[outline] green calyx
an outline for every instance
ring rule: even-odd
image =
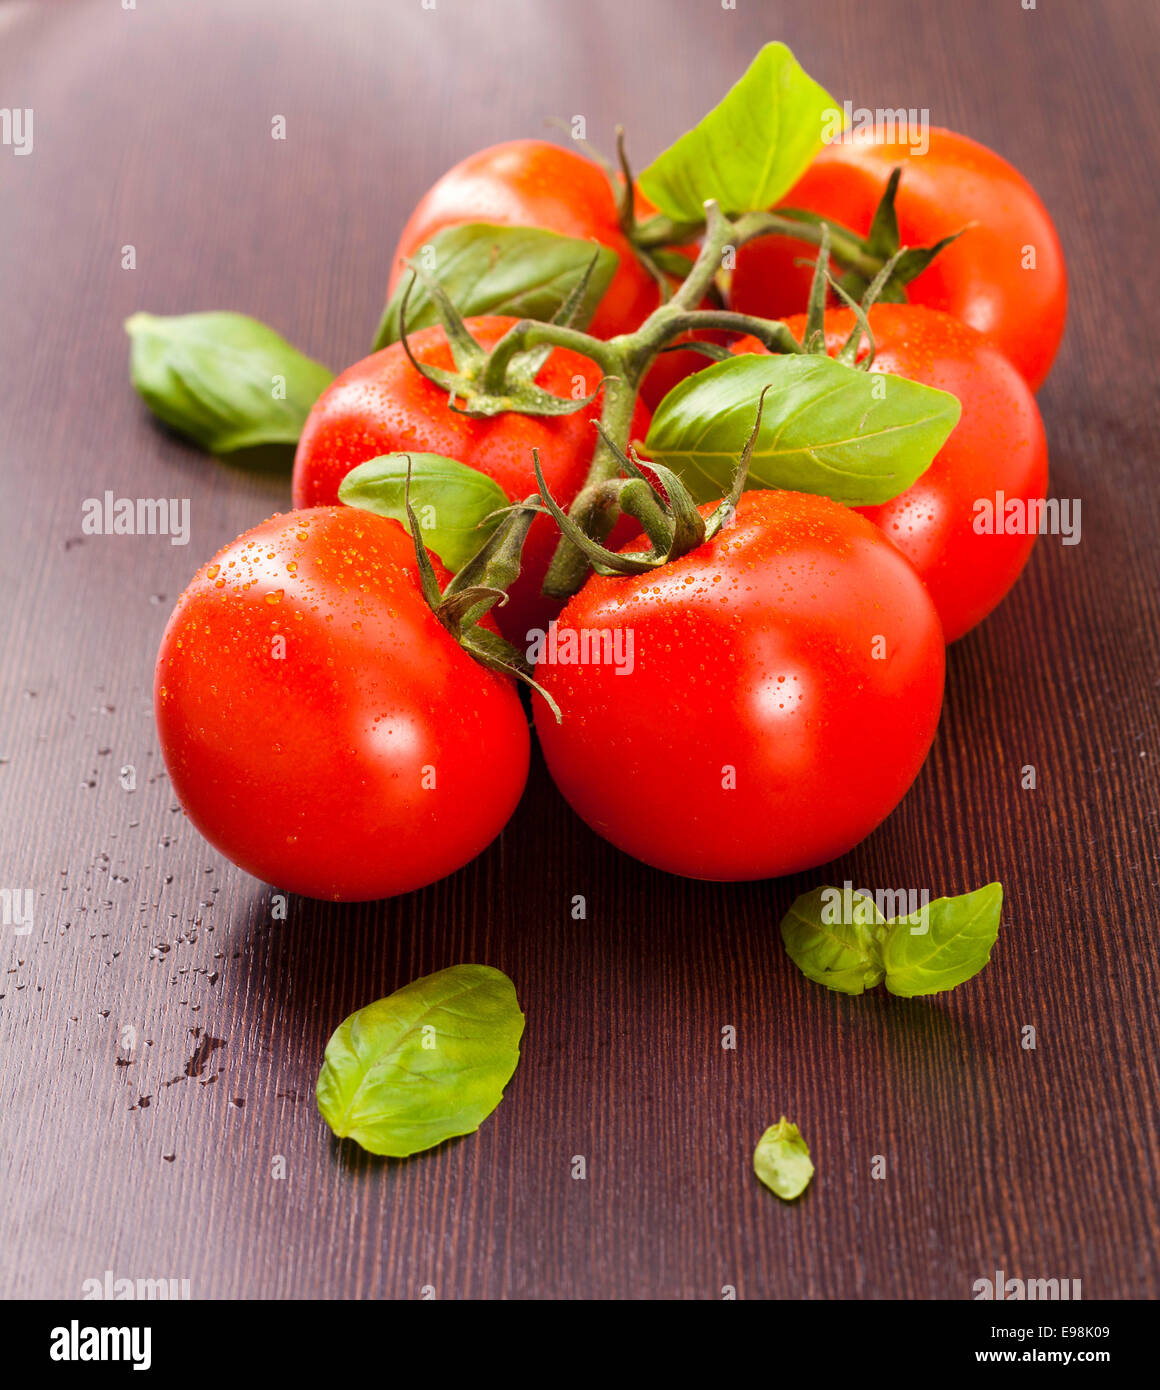
[[[504,510],[500,521],[484,544],[450,580],[442,591],[423,540],[419,522],[409,499],[409,459],[406,513],[418,564],[421,592],[435,616],[463,650],[487,668],[523,682],[543,696],[559,722],[561,715],[557,702],[531,677],[531,665],[519,649],[495,632],[481,625],[483,618],[493,607],[507,603],[508,591],[520,574],[522,548],[532,521],[543,509],[537,494]]]
[[[879,287],[877,296],[884,302],[906,302],[905,286],[923,272],[941,251],[954,242],[968,227],[962,228],[927,247],[902,248],[895,206],[895,201],[902,172],[902,166],[896,166],[892,171],[885,190],[873,217],[870,229],[863,241],[864,252],[871,262],[876,260],[884,270],[889,265],[889,273]],[[841,291],[853,299],[861,300],[876,277],[867,275],[865,267],[849,266],[839,283]]]
[[[807,354],[827,356],[824,320],[829,288],[855,315],[855,323],[843,345],[835,355],[835,361],[869,372],[874,360],[875,344],[868,316],[870,310],[890,288],[902,259],[908,253],[896,249],[874,277],[865,287],[860,300],[856,300],[841,281],[834,279],[828,268],[830,248],[828,227],[823,223],[808,303],[806,328],[803,337],[803,351]],[[863,335],[868,342],[868,353],[860,362],[858,358]]]
[[[894,167],[867,234],[862,236],[840,223],[808,210],[782,207],[774,211],[752,210],[735,216],[739,244],[771,234],[806,241],[826,250],[824,266],[832,259],[843,273],[836,283],[829,282],[839,297],[861,301],[869,288],[883,276],[875,297],[883,302],[906,303],[905,286],[925,271],[935,258],[969,228],[970,224],[928,246],[902,247],[895,207],[895,201],[903,169]],[[681,266],[688,270],[688,260],[670,250],[674,243],[688,243],[704,233],[705,223],[677,222],[661,213],[640,224],[634,221],[626,233],[637,254],[647,264],[662,265],[669,274],[682,278]]]
[[[672,298],[675,281],[678,285],[688,277],[694,262],[673,249],[674,245],[686,243],[695,239],[704,228],[697,222],[676,222],[659,215],[649,220],[650,233],[646,235],[644,226],[637,221],[635,205],[637,182],[628,157],[624,128],[616,127],[616,141],[620,175],[619,181],[609,166],[607,170],[617,208],[619,226],[637,260],[656,282],[662,305]]]
[[[425,268],[437,267],[440,284],[463,318],[487,315],[550,321],[575,289],[586,280],[587,287],[571,326],[585,328],[618,268],[618,256],[612,250],[583,239],[566,236],[540,228],[469,222],[442,228],[422,247]],[[408,275],[385,309],[371,351],[379,351],[401,337],[403,300],[407,298],[407,327],[412,331],[440,323],[438,308],[423,285]]]
[[[523,341],[534,321],[520,319],[489,353],[470,333],[461,314],[440,282],[408,261],[412,276],[404,292],[399,312],[399,340],[412,366],[426,379],[447,392],[450,410],[476,417],[489,417],[511,411],[529,415],[554,416],[571,414],[592,404],[600,392],[600,384],[589,396],[565,400],[535,385],[535,379],[556,344],[548,342],[527,347]],[[419,362],[411,351],[406,320],[409,295],[416,282],[421,284],[444,329],[455,366],[452,371]],[[590,278],[600,258],[600,248],[596,248],[586,269],[550,322],[559,333],[573,334],[580,349],[591,339],[571,325],[586,303]]]

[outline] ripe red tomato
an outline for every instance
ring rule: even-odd
[[[950,315],[915,305],[875,305],[869,316],[876,344],[875,368],[953,393],[963,405],[961,419],[927,471],[905,492],[885,504],[857,509],[876,523],[912,563],[935,603],[948,643],[958,639],[990,613],[1015,583],[1034,546],[1036,534],[988,534],[975,531],[976,503],[1002,495],[1023,504],[1045,497],[1047,485],[1047,444],[1040,414],[1028,384],[993,342]],[[855,316],[847,309],[826,314],[826,349],[834,356],[849,334]],[[757,339],[747,338],[735,344],[735,352],[764,352]],[[800,342],[807,320],[802,314],[786,320]]]
[[[641,266],[619,226],[616,204],[607,175],[597,164],[575,151],[540,140],[516,140],[487,148],[466,158],[441,177],[419,203],[404,228],[392,261],[388,298],[406,271],[402,260],[411,257],[442,228],[473,222],[544,228],[566,236],[599,242],[619,256],[619,268],[589,327],[594,336],[607,338],[635,329],[659,303],[659,290],[651,275]],[[646,216],[655,211],[638,193],[638,216]]]
[[[660,303],[659,289],[652,275],[640,263],[619,226],[617,206],[607,175],[597,164],[577,152],[541,140],[516,140],[478,151],[445,173],[421,200],[403,230],[393,259],[387,297],[391,297],[405,273],[404,260],[415,256],[421,246],[446,227],[475,222],[544,228],[559,234],[600,243],[618,255],[619,265],[587,331],[603,339],[634,331]],[[667,353],[651,367],[641,391],[651,409],[679,380],[709,363],[700,353]],[[656,213],[656,208],[637,190],[635,215],[642,220]],[[688,256],[695,257],[697,246],[679,248]]]
[[[448,409],[446,392],[425,379],[408,361],[401,344],[394,344],[346,369],[324,392],[310,412],[296,452],[292,495],[296,508],[335,503],[342,478],[356,465],[381,454],[399,451],[430,452],[457,459],[491,476],[514,502],[538,491],[531,449],[538,448],[545,479],[555,499],[567,507],[585,481],[597,439],[592,421],[600,416],[600,397],[589,408],[564,416],[529,416],[512,412],[478,419]],[[545,514],[533,522],[524,548],[522,571],[506,605],[494,611],[503,633],[521,647],[530,628],[544,628],[562,605],[542,598],[541,585],[560,535],[553,521]],[[555,349],[539,373],[536,383],[557,395],[571,398],[576,381],[581,395],[589,395],[601,378],[595,364],[566,349]],[[410,337],[411,352],[422,363],[450,369],[453,365],[443,328],[435,325]],[[467,319],[468,329],[484,347],[491,347],[516,320],[502,316]],[[632,435],[643,440],[650,422],[647,410],[638,404]]]
[[[396,522],[354,509],[329,507],[275,516],[232,542],[200,570],[178,602],[162,640],[155,676],[155,712],[163,753],[174,789],[191,820],[209,841],[247,872],[284,890],[340,901],[374,899],[416,889],[458,869],[485,848],[507,823],[526,783],[530,742],[525,715],[512,682],[474,662],[440,624],[421,596],[412,541]]]
[[[885,132],[826,146],[784,200],[784,206],[814,211],[865,235],[893,167],[904,168],[895,204],[902,246],[926,245],[974,223],[905,289],[908,301],[948,312],[993,338],[1036,391],[1047,377],[1062,336],[1066,314],[1067,280],[1063,252],[1052,220],[1030,183],[1000,156],[965,136],[932,127],[928,152],[919,156],[905,141],[888,138]],[[816,258],[816,249],[796,240],[767,236],[738,249],[731,298],[734,309],[777,319],[806,309],[811,269],[794,265],[795,257]],[[1024,268],[1029,247],[1034,251],[1035,268]]]
[[[566,629],[620,633],[621,675],[615,660],[563,665],[540,660],[535,676],[561,704],[562,724],[535,699],[537,730],[551,774],[569,803],[594,830],[645,863],[682,875],[715,880],[757,879],[813,867],[846,852],[879,824],[905,794],[927,754],[940,713],[945,657],[940,625],[931,601],[908,563],[872,523],[827,498],[771,491],[745,493],[732,523],[701,547],[655,572],[630,577],[592,577],[566,607],[556,630],[558,645]],[[624,660],[631,633],[632,665]]]

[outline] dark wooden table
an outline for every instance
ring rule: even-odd
[[[522,1297],[835,1297],[964,1297],[990,1272],[1081,1279],[1085,1298],[1160,1295],[1157,1265],[1158,549],[1156,296],[1158,7],[1137,3],[828,4],[490,0],[238,3],[93,2],[0,8],[0,100],[36,113],[31,158],[0,147],[0,517],[0,887],[34,894],[33,931],[0,935],[0,1294],[78,1297],[86,1277],[188,1277],[194,1297]],[[453,878],[400,901],[339,908],[291,898],[288,921],[271,920],[271,890],[234,869],[185,822],[165,778],[150,711],[153,656],[170,607],[198,564],[235,534],[288,503],[288,481],[217,464],[154,427],[127,384],[126,314],[231,307],[256,315],[337,368],[366,352],[400,223],[430,181],[468,151],[579,113],[606,148],[620,119],[641,162],[693,121],[775,36],[842,100],[916,107],[1002,151],[1033,180],[1057,220],[1074,278],[1068,337],[1042,398],[1056,494],[1083,499],[1083,543],[1042,539],[1018,592],[950,655],[946,713],[930,760],[900,811],[859,849],[823,873],[742,887],[689,883],[642,868],[597,839],[571,814],[537,763],[525,799],[498,844]],[[384,1162],[338,1146],[316,1112],[312,1090],[327,1036],[346,1013],[422,973],[459,961],[489,962],[511,973],[528,1017],[522,1061],[503,1104],[478,1134],[407,1162]],[[804,981],[782,952],[776,922],[805,885],[848,878],[861,885],[925,884],[951,894],[999,877],[1008,895],[1000,944],[988,971],[952,995],[929,1002],[837,997]],[[193,540],[81,536],[82,501],[104,493],[192,498]],[[818,1175],[802,1203],[784,1207],[751,1174],[753,1142],[783,1112],[811,1141]],[[572,894],[588,896],[589,920],[570,920]],[[272,116],[285,115],[288,139],[271,140]]]

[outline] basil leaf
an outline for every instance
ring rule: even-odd
[[[761,1182],[783,1200],[790,1201],[799,1197],[815,1174],[808,1147],[795,1124],[789,1123],[783,1115],[777,1124],[766,1129],[757,1144],[753,1157],[754,1169]]]
[[[132,383],[156,417],[217,455],[267,444],[296,445],[309,410],[334,376],[327,368],[297,351],[276,332],[254,319],[233,312],[210,312],[164,317],[138,312],[124,323],[131,340],[130,371]]]
[[[821,355],[748,355],[716,363],[688,377],[664,398],[653,417],[646,444],[650,456],[679,474],[699,503],[720,498],[729,491],[736,463],[752,430],[757,402],[763,388],[769,387],[749,469],[747,488],[778,488],[825,495],[850,506],[882,503],[904,492],[926,470],[960,418],[961,406],[954,395],[893,375],[868,373]]]
[[[856,895],[851,903],[838,888],[821,887],[796,899],[780,924],[781,935],[791,960],[811,980],[837,992],[858,995],[880,983],[884,976],[878,928],[885,922],[871,897]]]
[[[904,917],[891,923],[883,948],[886,989],[903,998],[948,991],[978,973],[988,962],[998,934],[1003,896],[1001,883],[996,882],[958,897],[936,899],[928,904],[925,933],[917,932],[920,923]]]
[[[589,241],[567,237],[543,229],[474,223],[441,229],[430,241],[430,265],[421,252],[418,261],[435,276],[462,317],[490,314],[550,321],[576,287],[596,255],[583,301],[571,326],[585,328],[612,279],[620,259],[612,250]],[[416,279],[407,294],[409,277],[406,273],[386,309],[373,345],[376,351],[400,339],[403,298],[407,295],[407,333],[440,322],[437,307],[428,290]]]
[[[419,522],[425,547],[435,553],[449,570],[456,573],[480,548],[502,520],[496,512],[509,506],[507,495],[492,478],[456,460],[437,455],[392,453],[366,461],[347,473],[338,491],[339,502],[395,519],[409,530],[406,507],[408,458],[411,463],[410,502]]]
[[[1002,885],[996,882],[963,896],[935,899],[914,916],[885,919],[870,896],[830,887],[819,888],[796,899],[779,926],[789,957],[808,978],[837,992],[857,995],[885,980],[887,991],[905,997],[948,991],[976,974],[987,964],[998,934],[1002,902]]]
[[[428,1149],[451,1137],[473,1132],[498,1105],[517,1064],[524,1021],[511,980],[501,972],[483,965],[462,964],[425,976],[356,1012],[342,1023],[329,1040],[316,1089],[318,1108],[336,1136],[350,1138],[374,1154],[401,1157]]]
[[[657,158],[638,176],[641,190],[663,213],[680,222],[703,221],[705,200],[716,199],[726,216],[770,208],[795,184],[823,144],[823,130],[839,131],[840,109],[832,97],[803,71],[786,44],[766,43],[748,69],[717,106]]]

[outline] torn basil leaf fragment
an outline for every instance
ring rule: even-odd
[[[785,1201],[791,1201],[799,1197],[811,1181],[814,1171],[808,1147],[797,1126],[782,1116],[778,1123],[766,1129],[757,1144],[753,1160],[755,1172],[763,1184]]]

